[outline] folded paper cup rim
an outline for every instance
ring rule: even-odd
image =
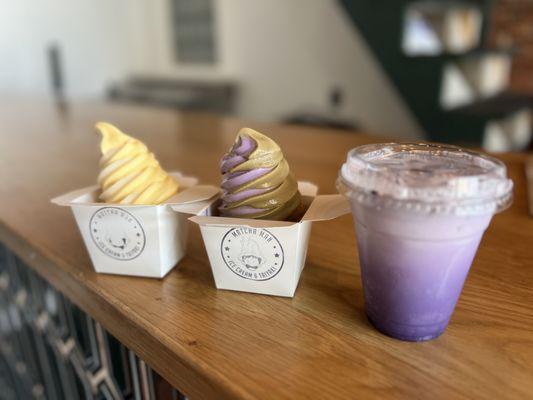
[[[298,181],[298,187],[302,197],[308,199],[309,203],[305,212],[299,221],[282,221],[232,217],[210,216],[193,216],[188,219],[198,224],[210,225],[229,226],[236,225],[254,227],[275,227],[290,226],[308,221],[317,221],[330,220],[341,216],[350,212],[350,206],[348,201],[344,196],[337,194],[317,195],[318,191],[318,187],[313,183],[305,181]]]
[[[148,207],[171,207],[176,211],[181,211],[180,207],[187,205],[189,210],[192,203],[214,201],[219,191],[217,187],[210,185],[198,185],[198,179],[195,177],[184,176],[179,172],[172,172],[168,174],[177,179],[179,186],[178,192],[161,204],[149,205],[151,204],[132,204],[106,203],[95,201],[97,194],[100,189],[98,185],[93,185],[78,189],[56,197],[51,200],[52,203],[62,206],[70,206],[74,205],[83,206],[111,206],[129,209]],[[89,195],[90,199],[81,199]]]

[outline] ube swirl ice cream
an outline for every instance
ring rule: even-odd
[[[339,174],[338,190],[350,199],[356,229],[366,313],[372,324],[380,331],[395,338],[412,341],[419,341],[433,339],[443,333],[450,319],[483,234],[490,222],[493,215],[509,206],[512,200],[512,182],[507,178],[505,165],[496,159],[456,147],[433,144],[402,144],[390,143],[362,146],[351,150]]]
[[[219,211],[222,216],[274,220],[283,220],[289,217],[300,204],[300,196],[297,183],[292,174],[280,148],[272,139],[250,128],[244,128],[239,131],[234,144],[227,154],[222,159],[220,168],[222,176],[221,188],[223,192],[222,201]]]

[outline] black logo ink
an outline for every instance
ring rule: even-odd
[[[263,281],[268,280],[277,275],[283,266],[284,260],[284,254],[282,246],[275,236],[265,229],[255,228],[242,227],[229,230],[224,236],[221,243],[221,254],[225,263],[232,272],[243,278],[258,281]]]
[[[96,246],[105,254],[117,260],[131,260],[139,256],[144,249],[146,243],[146,239],[144,231],[138,220],[130,213],[120,208],[114,207],[104,207],[95,212],[91,218],[89,224],[90,234]]]

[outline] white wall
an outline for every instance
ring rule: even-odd
[[[101,96],[108,84],[134,73],[168,76],[192,76],[210,79],[231,79],[237,81],[241,90],[239,114],[245,118],[268,121],[277,120],[291,112],[306,109],[326,110],[328,103],[328,95],[334,86],[341,87],[346,97],[340,115],[355,120],[364,128],[377,133],[413,137],[419,135],[421,130],[352,25],[336,0],[216,0],[219,62],[214,66],[177,65],[172,51],[170,20],[167,0],[0,0],[0,94],[8,92],[50,94],[45,49],[50,42],[57,41],[63,50],[67,95],[71,97]]]
[[[101,95],[108,83],[124,76],[129,69],[129,43],[128,30],[131,24],[123,17],[129,5],[138,1],[131,0],[0,0],[0,93],[32,94],[45,96],[50,94],[50,86],[46,50],[50,43],[56,42],[61,47],[67,93],[69,97],[92,96]]]
[[[263,121],[277,120],[292,112],[306,109],[317,110],[327,110],[329,93],[333,87],[338,86],[344,91],[345,100],[340,112],[341,116],[353,119],[365,128],[374,132],[410,138],[421,137],[421,130],[393,86],[336,0],[275,0],[261,1],[239,0],[215,0],[217,12],[219,63],[213,66],[176,65],[172,51],[167,0],[151,0],[151,12],[145,11],[144,15],[150,15],[152,29],[144,35],[155,45],[148,47],[144,63],[136,64],[137,72],[157,74],[168,76],[201,77],[208,79],[234,79],[239,83],[241,90],[239,113],[244,117]]]
[[[226,54],[236,61],[229,64],[243,81],[243,97],[241,102],[243,114],[263,119],[277,118],[292,110],[304,107],[323,109],[328,106],[328,95],[334,86],[341,87],[346,97],[341,112],[344,116],[354,118],[370,131],[413,137],[421,132],[400,98],[336,0],[272,0],[259,2],[246,0],[222,1],[226,8],[221,10],[224,38],[228,43]]]

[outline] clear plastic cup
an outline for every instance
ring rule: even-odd
[[[442,334],[449,322],[480,241],[494,214],[508,207],[512,200],[512,181],[507,178],[505,165],[496,159],[478,153],[447,145],[408,143],[404,144],[388,143],[361,146],[351,150],[340,172],[337,184],[339,191],[350,199],[356,230],[367,318],[379,331],[395,338],[411,341],[431,340]]]

